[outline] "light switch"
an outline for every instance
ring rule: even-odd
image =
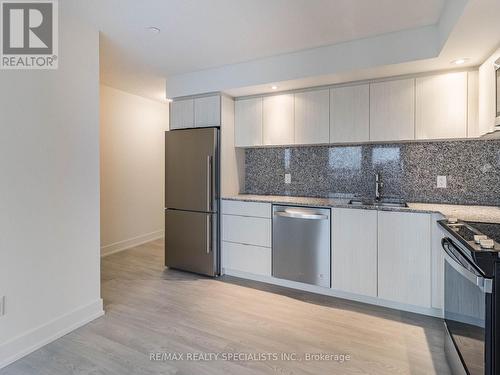
[[[437,176],[437,188],[447,188],[447,176]]]
[[[285,176],[285,184],[291,184],[291,175],[290,173],[286,173]]]

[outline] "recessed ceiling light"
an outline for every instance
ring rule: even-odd
[[[452,64],[457,65],[461,65],[465,63],[468,59],[466,58],[459,58],[461,59],[457,59],[451,62]]]
[[[271,86],[272,91],[273,90],[276,90],[278,87],[275,85]]]
[[[160,28],[152,26],[148,27],[145,29],[150,32],[152,34],[159,34],[161,30]]]

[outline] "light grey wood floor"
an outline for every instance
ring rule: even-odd
[[[0,375],[43,374],[52,375],[69,374],[315,374],[450,374],[444,358],[442,321],[436,319],[263,284],[225,277],[217,281],[163,268],[163,241],[155,241],[102,259],[102,293],[105,303],[106,315],[46,346],[0,371]],[[194,361],[180,360],[150,361],[150,352],[185,353],[199,352],[230,353],[295,353],[296,358],[312,353],[348,354],[351,359],[342,363],[333,361],[277,360],[255,361]]]

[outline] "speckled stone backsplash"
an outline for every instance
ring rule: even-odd
[[[500,206],[500,140],[467,140],[461,141],[427,142],[392,144],[370,144],[339,146],[283,147],[269,148],[250,148],[245,150],[245,193],[250,194],[281,195],[323,197],[346,197],[355,196],[373,199],[375,191],[375,172],[380,173],[383,183],[382,196],[401,198],[411,202],[493,205]],[[436,188],[436,179],[438,175],[447,175],[447,188]],[[292,184],[284,184],[284,173],[291,173]]]

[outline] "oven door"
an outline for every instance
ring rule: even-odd
[[[444,238],[441,243],[445,253],[444,286],[445,291],[444,306],[444,315],[446,327],[456,352],[455,354],[450,352],[450,348],[447,348],[447,359],[454,372],[459,373],[457,369],[460,365],[457,360],[461,361],[462,373],[474,375],[483,375],[491,373],[491,361],[487,359],[488,346],[491,342],[489,337],[491,316],[491,302],[492,280],[484,277],[480,270],[471,262],[449,238]]]

